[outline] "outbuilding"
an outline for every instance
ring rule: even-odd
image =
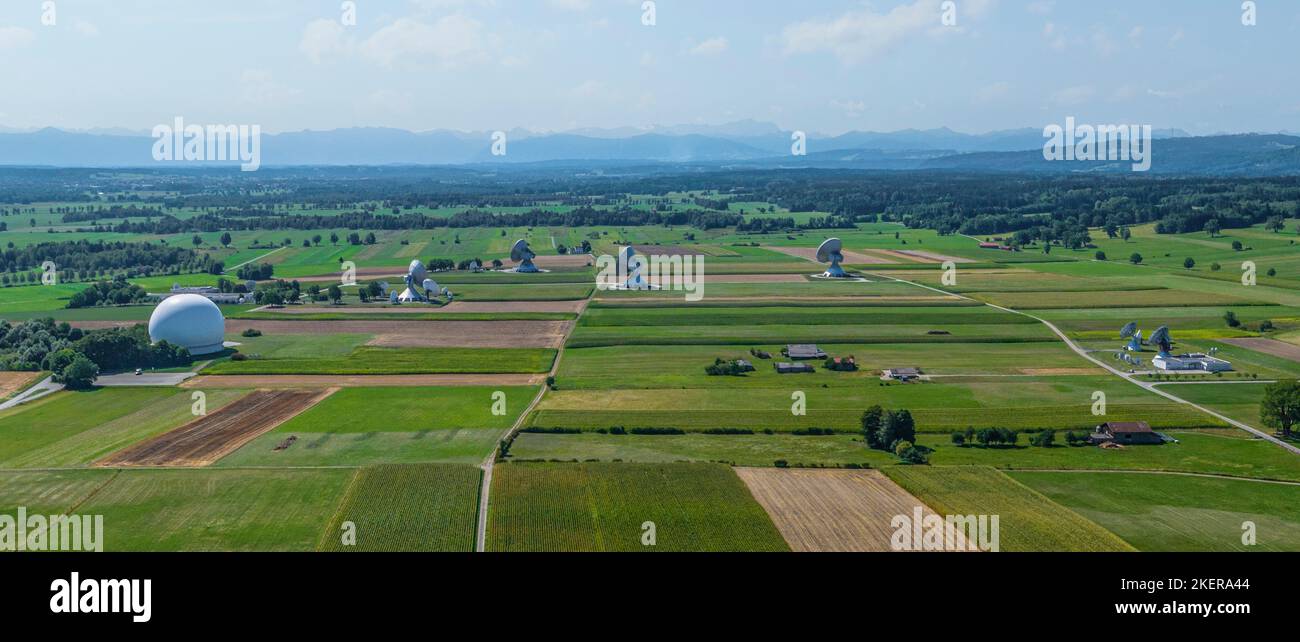
[[[1124,445],[1135,444],[1162,444],[1164,440],[1160,434],[1153,431],[1147,422],[1138,421],[1136,422],[1108,422],[1097,426],[1094,432],[1090,437],[1090,441],[1095,444],[1112,443]]]

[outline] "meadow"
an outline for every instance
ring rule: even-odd
[[[789,547],[748,489],[729,467],[715,464],[566,464],[510,463],[495,468],[487,529],[487,548],[491,551],[619,552],[688,551],[786,551]],[[643,544],[647,522],[653,526],[654,544]]]
[[[1248,480],[1221,479],[1165,474],[1138,474],[1075,472],[1012,472],[1011,477],[1109,530],[1143,551],[1290,551],[1300,551],[1300,485],[1253,482]],[[1247,522],[1253,522],[1257,528],[1255,545],[1243,544],[1243,525]]]
[[[125,389],[100,389],[87,392],[58,392],[26,404],[0,412],[0,467],[37,466],[87,462],[104,453],[192,419],[190,394],[169,388],[129,388]]]
[[[363,468],[357,472],[342,501],[320,538],[315,550],[335,552],[473,552],[481,473],[477,467],[465,465],[385,465]],[[355,527],[355,544],[344,542],[345,522]]]
[[[984,467],[910,467],[891,466],[882,469],[890,478],[941,515],[1000,515],[1000,550],[1009,552],[1044,551],[1095,552],[1134,550],[1123,539],[996,470]]]
[[[555,349],[529,348],[394,348],[360,347],[345,355],[317,358],[268,358],[216,363],[204,370],[204,374],[221,375],[386,375],[409,374],[483,374],[538,373],[549,371],[556,354]]]

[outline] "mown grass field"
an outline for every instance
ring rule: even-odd
[[[355,471],[348,469],[282,470],[198,470],[132,470],[107,473],[113,477],[107,484],[96,485],[65,510],[75,507],[75,514],[104,515],[105,551],[312,551]],[[93,485],[79,478],[102,482],[104,471],[88,470],[57,472],[66,493],[68,483],[82,490]],[[0,479],[11,479],[28,473],[0,473]],[[21,484],[31,485],[31,478]]]
[[[507,348],[406,348],[397,349],[370,347],[360,347],[345,356],[314,358],[273,358],[218,362],[205,370],[204,374],[235,375],[239,374],[262,375],[316,375],[477,374],[538,373],[549,371],[556,354],[555,349]]]
[[[1008,552],[1031,551],[1065,551],[1074,552],[1129,551],[1134,548],[1116,535],[1012,479],[999,471],[986,467],[905,467],[893,466],[883,469],[889,477],[940,515],[998,515],[1000,522],[1000,550]]]
[[[789,547],[742,481],[727,466],[711,464],[552,464],[512,463],[499,466],[494,471],[486,545],[491,551],[616,551],[623,552],[684,551],[786,551]],[[655,545],[643,545],[644,524],[654,524]]]
[[[96,453],[106,452],[115,444],[124,444],[149,435],[160,425],[148,417],[158,415],[164,426],[171,418],[183,422],[191,419],[189,393],[180,394],[170,388],[131,388],[127,389],[99,389],[87,392],[59,392],[26,404],[0,412],[0,467],[14,467],[18,465],[54,465],[94,459]],[[92,430],[96,439],[86,440],[79,436]],[[119,423],[113,423],[136,413],[141,416]],[[135,424],[141,420],[152,422],[146,427]]]
[[[950,324],[936,323],[928,325],[854,324],[843,325],[829,324],[758,325],[748,326],[726,325],[714,326],[702,321],[700,325],[618,326],[578,326],[567,343],[567,347],[591,347],[613,345],[723,345],[741,343],[769,344],[794,343],[926,344],[959,343],[1054,342],[1058,339],[1042,324]]]
[[[1032,472],[1017,472],[1009,474],[1015,479],[1113,532],[1143,551],[1300,551],[1300,486],[1236,480],[1193,477],[1184,475]],[[1254,546],[1243,543],[1243,524],[1253,522],[1256,528]]]
[[[342,502],[320,537],[317,550],[336,552],[473,552],[481,473],[477,467],[465,465],[383,465],[358,470]],[[344,543],[344,523],[355,525],[355,546]]]

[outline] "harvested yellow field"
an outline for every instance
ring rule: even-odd
[[[925,516],[935,514],[919,500],[904,490],[879,471],[868,470],[737,468],[736,472],[766,511],[793,551],[805,552],[870,552],[891,551],[892,519],[899,515],[912,517],[918,505]]]

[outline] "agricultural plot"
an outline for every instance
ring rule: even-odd
[[[974,298],[1000,306],[1015,309],[1168,307],[1193,306],[1244,306],[1267,303],[1267,301],[1207,291],[1166,289],[1156,290],[1125,291],[1045,292],[980,292],[972,294]]]
[[[60,514],[72,511],[94,492],[114,479],[115,471],[99,470],[36,470],[32,471],[0,471],[0,514],[15,516],[19,507],[25,507],[29,514]]]
[[[1096,552],[1103,551],[1130,551],[1134,548],[1116,535],[995,470],[983,467],[915,466],[903,467],[895,466],[883,469],[889,478],[941,515],[998,515],[1000,524],[1000,550],[1008,552],[1039,551]]]
[[[44,463],[41,456],[32,454],[84,433],[159,404],[177,394],[174,390],[162,388],[134,388],[130,389],[102,389],[84,393],[62,392],[49,395],[32,402],[0,412],[0,467],[12,467],[25,461],[39,464]],[[188,412],[189,404],[187,400],[183,405]]]
[[[319,320],[227,320],[226,326],[227,333],[238,335],[251,328],[271,336],[294,334],[333,338],[339,334],[373,336],[365,344],[382,347],[512,348],[523,347],[559,347],[571,324],[563,321],[471,321],[449,320],[432,323],[427,321],[383,319],[367,320]]]
[[[488,519],[487,548],[493,551],[621,551],[783,551],[789,549],[776,528],[744,484],[729,467],[715,464],[549,464],[511,463],[495,468]]]
[[[104,467],[196,467],[207,466],[309,407],[332,392],[282,390],[278,391],[256,391],[226,406],[165,434],[117,452],[98,461],[97,465]]]
[[[741,343],[771,344],[782,343],[845,343],[880,344],[1047,342],[1054,342],[1059,340],[1042,324],[1012,324],[858,325],[810,324],[738,326],[734,325],[714,326],[710,325],[581,327],[575,329],[568,342],[568,347],[588,347],[618,345],[719,345]]]
[[[433,374],[504,374],[549,372],[557,350],[537,348],[404,348],[360,347],[345,356],[317,358],[269,358],[219,362],[204,370],[204,374],[219,375],[374,375]]]
[[[1189,407],[1167,400],[1114,377],[1063,376],[1016,379],[999,378],[924,384],[870,384],[858,387],[812,387],[795,375],[785,375],[790,382],[782,388],[564,390],[548,394],[528,425],[547,428],[674,427],[692,431],[726,428],[784,431],[815,427],[857,432],[862,411],[873,405],[910,410],[921,432],[944,432],[974,427],[1042,428],[1088,430],[1100,422],[1092,413],[1092,393],[1102,390],[1107,396],[1107,421],[1143,420],[1158,428],[1189,428],[1223,426],[1222,422]],[[806,415],[792,414],[792,394],[795,390],[806,393]]]
[[[1111,531],[1142,551],[1300,551],[1300,485],[1162,474],[1012,472],[1013,478]],[[1255,545],[1243,544],[1243,525],[1247,522],[1255,523]]]
[[[360,469],[322,535],[316,550],[336,552],[473,552],[481,472],[477,467],[465,465],[385,465]],[[354,542],[345,541],[344,536],[350,531],[356,537]],[[345,528],[344,523],[350,523],[355,530]]]
[[[345,388],[220,460],[219,466],[320,466],[435,462],[477,464],[490,455],[503,435],[536,394],[536,387],[420,387],[373,388]]]
[[[1078,356],[1058,341],[978,344],[818,344],[829,356],[854,357],[860,369],[854,372],[837,372],[825,369],[820,362],[813,362],[817,372],[793,376],[778,374],[771,363],[784,360],[780,353],[782,345],[771,344],[688,346],[613,346],[566,349],[556,378],[563,390],[630,388],[787,388],[797,385],[800,389],[824,387],[867,386],[878,387],[882,369],[905,366],[917,367],[937,381],[948,382],[954,377],[995,378],[1009,385],[1031,377],[1044,382],[1056,375],[1104,374],[1103,370]],[[718,359],[749,359],[757,370],[742,376],[707,376],[704,368]],[[773,359],[757,359],[750,350],[767,352]]]
[[[891,522],[898,514],[913,518],[915,509],[922,508],[922,515],[934,515],[931,510],[877,470],[809,470],[738,468],[736,472],[767,512],[794,552],[878,552],[894,550],[890,543],[894,530]],[[963,536],[956,540],[959,546],[967,543]]]
[[[284,470],[196,470],[125,470],[117,472],[111,482],[84,498],[76,508],[77,514],[104,515],[105,551],[246,551],[268,552],[313,550],[355,471],[346,469]],[[68,472],[69,476],[94,475],[108,471],[85,470]]]

